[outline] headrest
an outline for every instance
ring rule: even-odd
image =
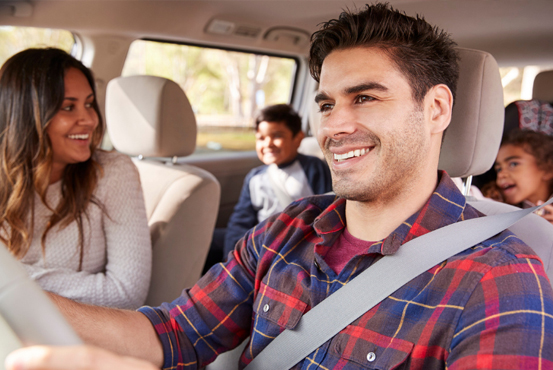
[[[553,102],[553,69],[548,71],[543,71],[537,74],[534,81],[533,88],[533,99],[535,99],[547,102]]]
[[[455,103],[452,114],[452,119],[444,138],[440,156],[439,168],[447,171],[451,177],[465,177],[484,173],[493,165],[499,148],[504,124],[504,113],[503,92],[498,65],[493,57],[488,53],[471,49],[457,48],[460,58],[459,64],[460,70]]]
[[[164,78],[152,76],[130,76],[115,78],[108,83],[106,94],[106,123],[109,135],[113,145],[119,151],[132,156],[157,157],[178,157],[190,155],[195,149],[197,128],[195,116],[191,106],[183,90],[174,82]]]
[[[447,171],[451,177],[466,177],[470,175],[476,175],[486,172],[494,163],[500,144],[504,120],[503,90],[498,66],[494,58],[488,53],[471,49],[457,48],[460,58],[459,64],[460,72],[456,100],[452,114],[452,120],[446,133],[440,156],[439,168]],[[309,114],[309,123],[312,134],[315,135],[321,122],[317,104],[312,101]]]

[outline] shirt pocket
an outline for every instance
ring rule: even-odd
[[[307,304],[299,299],[274,289],[269,286],[262,284],[259,290],[259,293],[254,303],[254,311],[258,317],[266,321],[279,327],[277,334],[286,329],[291,329],[295,328],[307,308]]]
[[[413,343],[402,339],[389,337],[361,327],[352,325],[349,325],[332,340],[332,351],[346,361],[360,365],[354,368],[373,369],[400,369],[405,364],[413,349],[414,345]]]

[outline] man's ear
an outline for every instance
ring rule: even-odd
[[[442,133],[448,126],[451,120],[453,104],[453,97],[449,88],[445,84],[440,84],[432,87],[426,94],[425,99],[428,115],[428,120],[431,125],[431,133]]]

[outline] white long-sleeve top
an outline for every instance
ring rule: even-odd
[[[84,250],[82,268],[79,272],[79,260],[80,252],[78,227],[75,221],[62,229],[57,225],[48,232],[45,244],[45,254],[42,253],[41,238],[51,214],[37,194],[35,200],[35,223],[32,243],[29,250],[21,260],[30,276],[45,290],[82,302],[105,306],[134,309],[142,305],[146,298],[150,283],[152,250],[143,195],[137,169],[127,156],[119,153],[98,151],[95,156],[103,168],[104,174],[99,180],[95,193],[96,198],[104,205],[107,215],[95,204],[89,203],[87,210],[87,215],[83,217]],[[47,187],[47,200],[54,210],[61,198],[61,180]]]

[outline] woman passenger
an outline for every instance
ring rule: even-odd
[[[151,245],[141,186],[136,168],[127,156],[98,149],[104,132],[104,127],[96,99],[93,75],[83,64],[62,50],[49,48],[24,50],[7,60],[0,71],[0,239],[12,254],[22,262],[29,275],[44,289],[78,301],[99,305],[126,308],[136,308],[144,303],[148,291],[151,269]]]

